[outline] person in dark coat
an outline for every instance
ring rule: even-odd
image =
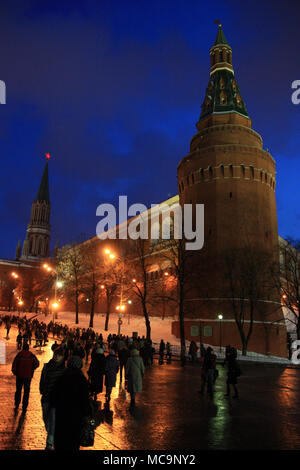
[[[29,398],[30,388],[31,382],[35,369],[39,366],[39,362],[37,358],[34,354],[29,351],[29,346],[26,342],[23,347],[23,350],[17,354],[13,361],[12,366],[12,372],[16,377],[15,407],[17,410],[21,401],[22,388],[24,387],[23,399],[22,408],[24,414],[27,409]]]
[[[106,397],[106,402],[109,403],[110,399],[111,392],[116,383],[116,376],[118,372],[119,368],[119,363],[116,357],[115,352],[112,348],[109,352],[109,354],[106,358],[105,375]]]
[[[241,374],[240,369],[236,359],[237,356],[235,348],[230,348],[227,352],[225,363],[227,363],[228,370],[227,375],[227,390],[226,397],[230,397],[230,384],[233,388],[235,393],[234,392],[233,398],[238,398],[239,396],[238,390],[236,384],[237,386],[237,377]]]
[[[22,349],[22,335],[20,331],[19,334],[18,334],[16,339],[17,343],[17,348],[18,350]]]
[[[43,417],[47,433],[46,450],[51,450],[53,446],[54,442],[55,418],[55,411],[53,399],[53,393],[57,380],[61,377],[65,370],[64,349],[62,348],[55,348],[53,358],[49,362],[44,365],[41,376],[39,386],[42,397],[41,400],[42,405]]]
[[[54,450],[66,450],[75,451],[80,449],[80,434],[84,419],[90,416],[91,411],[90,407],[88,382],[81,370],[83,365],[82,360],[79,356],[72,356],[68,361],[67,368],[55,385],[53,396],[53,401],[55,409],[55,422],[54,445]]]
[[[192,340],[190,344],[189,350],[189,354],[191,358],[192,363],[194,363],[196,361],[197,357],[197,352],[198,348],[195,342],[195,341]]]
[[[96,402],[97,399],[97,395],[103,391],[103,377],[105,373],[106,358],[105,358],[103,349],[98,347],[92,356],[91,364],[87,372],[90,380],[90,392]]]
[[[159,364],[163,364],[164,358],[165,344],[162,338],[160,343],[159,350]]]
[[[213,399],[214,388],[214,384],[216,377],[216,356],[213,352],[213,349],[209,346],[206,351],[206,352],[202,366],[201,373],[201,387],[200,394],[203,395],[206,384],[207,386],[207,394]]]
[[[81,358],[82,359],[84,359],[85,355],[85,352],[83,348],[80,343],[76,343],[72,352],[73,357],[74,356],[77,356]]]
[[[118,353],[120,368],[120,383],[122,382],[123,374],[123,369],[125,370],[126,365],[127,361],[130,356],[130,353],[128,349],[124,343]]]

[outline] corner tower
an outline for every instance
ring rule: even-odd
[[[274,258],[274,251],[278,243],[277,218],[275,196],[275,162],[270,153],[264,150],[261,136],[252,129],[252,123],[235,76],[232,63],[232,52],[219,22],[216,40],[210,51],[210,74],[199,120],[196,125],[197,131],[190,142],[190,153],[179,162],[177,174],[180,204],[204,204],[205,221],[204,226],[204,248],[195,254],[194,258],[199,275],[199,281],[186,304],[186,318],[197,318],[202,326],[209,325],[212,332],[211,338],[202,338],[203,342],[219,345],[219,331],[218,314],[223,314],[223,322],[222,345],[229,344],[241,348],[240,339],[230,303],[224,290],[225,265],[220,262],[226,252],[241,249],[247,245],[253,249],[267,253]],[[249,346],[249,350],[286,356],[286,331],[282,316],[278,309],[279,299],[261,298],[261,303],[264,307],[263,318],[255,317],[255,326]],[[265,324],[271,325],[266,333]],[[276,330],[276,340],[272,336]]]
[[[49,250],[50,234],[50,202],[49,187],[48,168],[49,154],[46,155],[47,160],[42,177],[36,199],[34,201],[32,205],[30,221],[28,222],[26,237],[24,241],[22,255],[21,259],[25,260],[37,261],[44,258],[48,258],[50,254]]]

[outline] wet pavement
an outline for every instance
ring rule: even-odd
[[[187,450],[210,449],[300,449],[300,369],[273,365],[242,364],[243,373],[239,380],[240,400],[228,399],[224,397],[226,376],[226,371],[220,364],[214,400],[198,394],[200,386],[200,366],[188,364],[184,369],[177,363],[159,365],[156,359],[154,365],[146,370],[143,386],[144,390],[136,399],[137,407],[132,415],[129,410],[130,395],[120,386],[118,375],[117,386],[113,389],[110,412],[103,412],[103,421],[96,430],[94,447],[86,450]],[[31,349],[37,356],[41,365],[36,371],[32,382],[28,409],[25,416],[14,412],[15,377],[11,374],[11,363],[17,352],[15,338],[17,333],[12,329],[10,335],[10,340],[6,342],[7,364],[0,366],[0,449],[24,449],[29,450],[44,449],[46,436],[42,416],[39,389],[39,382],[42,365],[52,357],[51,342],[41,350]],[[4,340],[5,332],[2,326],[0,330],[0,339]],[[103,409],[104,401],[104,393],[98,396]]]

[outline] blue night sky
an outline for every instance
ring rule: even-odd
[[[128,195],[129,203],[138,202],[147,204],[160,202],[177,193],[176,174],[178,161],[188,153],[190,139],[194,134],[209,76],[209,49],[214,42],[217,30],[214,20],[220,17],[225,35],[233,50],[233,64],[237,80],[255,130],[263,136],[264,148],[269,149],[277,164],[277,199],[279,234],[300,238],[299,177],[300,107],[291,103],[291,83],[300,78],[299,2],[249,1],[154,0],[150,2],[130,0],[91,1],[3,0],[0,7],[0,79],[5,81],[7,89],[7,105],[0,105],[0,221],[0,257],[13,257],[18,239],[24,240],[32,202],[36,195],[45,162],[45,152],[52,155],[49,166],[52,213],[52,246],[58,238],[60,245],[72,241],[80,235],[94,236],[97,222],[96,207],[103,202],[116,202],[119,195]]]

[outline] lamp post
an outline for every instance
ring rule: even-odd
[[[118,307],[117,306],[117,310],[119,306],[119,309],[123,311],[125,310],[125,306],[123,303],[123,273],[121,273],[120,288],[120,303]],[[108,249],[105,249],[104,253],[112,260],[117,260],[122,263],[123,268],[124,270],[124,260],[119,257],[118,257]]]
[[[55,269],[51,267],[47,264],[45,264],[44,263],[43,268],[50,273],[51,272],[53,272],[55,274],[54,293],[54,301],[52,305],[53,319],[53,323],[54,321],[54,312],[59,306],[59,304],[57,302],[57,288],[61,288],[63,285],[64,284],[60,281],[58,281],[58,273]]]
[[[218,315],[220,330],[220,341],[219,350],[221,354],[222,337],[222,323],[223,315],[221,314]]]

